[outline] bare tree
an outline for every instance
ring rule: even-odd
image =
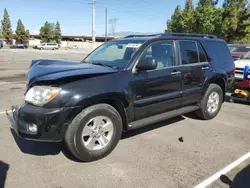
[[[117,18],[111,18],[113,19],[109,19],[108,21],[110,25],[110,29],[108,30],[110,30],[110,34],[114,36],[115,36],[116,32]]]

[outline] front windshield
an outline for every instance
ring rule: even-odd
[[[92,52],[87,58],[83,60],[83,63],[89,63],[96,64],[104,66],[109,66],[114,68],[121,69],[125,68],[128,63],[135,53],[136,51],[144,42],[143,40],[136,40],[132,39],[134,40],[124,40],[110,41],[105,43]]]
[[[230,51],[233,52],[249,52],[250,51],[250,47],[235,47]]]

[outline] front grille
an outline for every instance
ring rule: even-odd
[[[236,68],[235,73],[235,78],[238,79],[243,79],[243,76],[244,68]],[[250,79],[250,69],[248,72],[248,79]]]

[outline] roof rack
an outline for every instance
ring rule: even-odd
[[[176,33],[166,32],[162,35],[165,36],[179,36],[194,37],[198,37],[209,38],[214,39],[218,38],[217,36],[208,34],[203,34],[189,33]]]
[[[150,34],[146,35],[148,34],[142,35],[144,34],[139,35],[141,34],[137,35],[138,34],[133,35],[129,35],[124,37],[124,38],[128,38],[139,37],[148,37],[157,36],[161,36],[162,34],[163,33],[159,33],[157,34]]]
[[[182,33],[166,32],[164,33],[151,34],[147,35],[146,34],[144,35],[130,35],[123,37],[126,38],[141,37],[145,37],[160,36],[177,36],[181,37],[181,36],[185,37],[183,36],[188,37],[201,37],[206,38],[217,39],[218,37],[214,35],[204,34],[188,33]]]

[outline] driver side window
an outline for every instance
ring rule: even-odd
[[[147,47],[146,51],[144,51],[144,53],[141,59],[147,58],[151,58],[155,60],[157,64],[157,66],[156,70],[158,69],[162,69],[176,65],[175,59],[174,46],[174,42],[172,41],[163,41],[159,42],[156,42]]]

